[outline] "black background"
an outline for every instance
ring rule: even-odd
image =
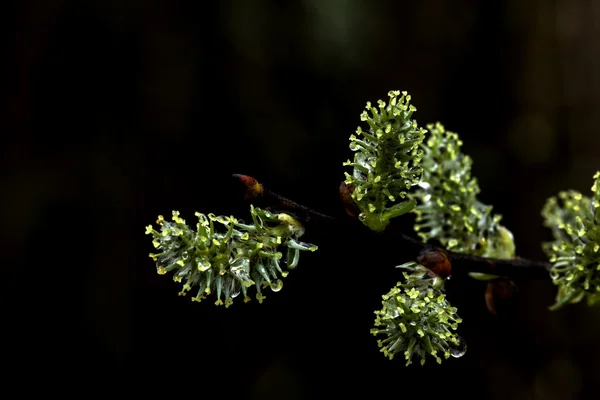
[[[320,246],[316,253],[302,255],[299,267],[284,280],[284,291],[268,294],[264,304],[236,302],[228,309],[176,296],[180,288],[169,277],[157,275],[148,254],[153,248],[143,228],[175,208],[190,222],[195,211],[247,217],[248,209],[230,175],[240,173],[254,176],[271,189],[320,211],[339,216],[342,209],[336,189],[343,178],[342,162],[351,157],[347,139],[360,123],[359,115],[367,100],[375,101],[395,89],[410,91],[418,111],[415,116],[421,126],[438,120],[461,135],[482,189],[481,200],[492,205],[515,236],[519,256],[543,259],[539,243],[549,238],[538,215],[546,197],[568,187],[588,193],[593,173],[599,169],[596,106],[600,96],[594,2],[496,2],[296,1],[56,1],[7,2],[2,13],[1,134],[2,276],[5,383],[26,391],[83,395],[131,393],[230,397],[256,399],[300,399],[326,397],[474,396],[478,398],[551,399],[593,398],[598,389],[598,311],[581,304],[553,313],[546,310],[555,295],[551,282],[520,282],[521,296],[515,313],[495,318],[487,312],[483,299],[484,283],[453,279],[448,285],[449,297],[465,321],[459,329],[469,346],[464,358],[406,368],[401,360],[385,360],[369,331],[382,297],[396,282],[395,266],[411,258],[393,238],[374,236],[356,226],[340,229],[316,225],[303,238]],[[410,215],[402,222],[410,234]]]

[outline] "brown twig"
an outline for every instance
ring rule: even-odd
[[[498,259],[469,255],[458,253],[448,253],[448,257],[453,266],[453,274],[474,272],[515,278],[534,279],[550,279],[549,272],[551,267],[551,263],[535,260],[531,260],[518,257],[513,259]]]
[[[393,235],[395,241],[401,240],[403,251],[415,254],[415,261],[424,262],[423,254],[431,254],[440,253],[444,254],[452,267],[452,275],[466,275],[472,272],[515,278],[532,279],[549,279],[548,271],[551,267],[551,263],[521,258],[507,259],[497,259],[452,252],[429,244],[392,229],[388,231]],[[341,222],[336,218],[316,211],[293,201],[267,189],[255,179],[245,175],[233,174],[234,178],[238,179],[245,187],[245,198],[250,200],[257,201],[267,206],[280,211],[291,212],[305,222],[325,221],[330,222]]]
[[[283,211],[291,213],[300,218],[303,222],[308,222],[313,219],[331,221],[335,221],[334,217],[318,212],[312,209],[280,195],[266,188],[255,179],[246,175],[236,174],[232,176],[244,185],[244,199],[258,201],[266,207],[276,210]]]

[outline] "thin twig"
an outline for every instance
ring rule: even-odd
[[[463,254],[459,253],[447,252],[449,260],[452,264],[454,274],[474,272],[515,278],[534,279],[549,279],[549,273],[548,272],[551,267],[551,263],[535,260],[531,260],[517,257],[513,259],[497,259]]]
[[[521,258],[507,259],[496,259],[453,252],[421,241],[391,228],[388,232],[393,235],[394,240],[402,242],[403,251],[415,254],[415,259],[426,252],[442,252],[446,255],[452,266],[452,275],[465,275],[472,272],[516,278],[533,279],[549,279],[548,272],[552,265],[548,262]],[[267,206],[296,214],[305,222],[315,223],[319,220],[329,222],[342,222],[338,218],[321,213],[282,196],[266,188],[251,177],[235,174],[234,177],[241,181],[247,188],[245,195],[246,199],[258,200]]]

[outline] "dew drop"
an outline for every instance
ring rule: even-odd
[[[282,289],[283,285],[283,283],[282,281],[278,279],[279,280],[273,281],[270,284],[270,286],[272,291],[274,292],[278,292]]]
[[[209,261],[206,259],[197,259],[198,269],[199,271],[204,272],[210,269],[211,265],[210,261]]]
[[[409,325],[414,326],[418,325],[417,324],[417,322],[416,321],[413,321],[409,322]]]
[[[458,343],[458,344],[452,346],[450,350],[450,352],[451,356],[455,358],[459,358],[463,356],[466,353],[467,347],[465,340],[461,337],[457,335]]]
[[[229,296],[230,298],[234,298],[238,296],[240,293],[240,285],[238,281],[234,278],[228,275],[229,279],[228,288]]]
[[[365,220],[366,219],[366,215],[364,213],[360,213],[358,217],[358,218],[361,222]]]

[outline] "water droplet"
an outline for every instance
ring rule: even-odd
[[[415,321],[411,321],[410,320],[409,325],[414,326],[418,325],[417,324],[417,322]]]
[[[237,297],[239,295],[240,291],[240,285],[238,281],[230,275],[227,275],[226,278],[227,283],[226,284],[227,290],[226,297],[233,298]]]
[[[279,280],[273,281],[271,282],[270,286],[272,291],[274,292],[278,292],[282,289],[283,285],[283,283],[282,281],[278,279]]]
[[[211,265],[210,261],[206,259],[195,259],[197,260],[198,268],[199,271],[204,272],[210,269]]]
[[[458,343],[459,344],[454,345],[454,343],[451,347],[450,352],[451,356],[455,358],[459,358],[463,356],[466,353],[467,347],[465,340],[461,337],[457,335]]]
[[[423,181],[419,182],[418,186],[425,190],[428,190],[430,188],[430,184],[427,182],[426,182]]]
[[[369,165],[367,156],[363,153],[360,153],[356,155],[355,162],[365,168],[369,170],[371,169],[371,166]]]
[[[397,318],[399,316],[399,312],[398,312],[397,308],[394,307],[389,310],[390,317],[391,316],[393,318]]]
[[[434,289],[441,289],[444,285],[444,280],[439,277],[436,276],[433,280],[432,285]]]
[[[185,252],[182,252],[181,257],[183,260],[187,260],[189,257],[189,253],[187,251],[183,251]]]
[[[360,221],[364,221],[366,219],[366,215],[364,213],[360,213],[358,217],[358,218]]]

